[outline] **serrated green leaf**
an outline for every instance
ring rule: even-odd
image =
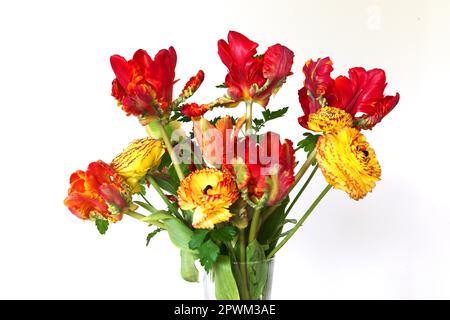
[[[198,250],[199,254],[200,262],[207,272],[209,272],[213,266],[217,259],[220,252],[220,248],[211,240],[208,240],[201,245]]]
[[[189,248],[193,250],[198,249],[203,243],[205,239],[208,234],[209,230],[203,229],[198,229],[196,230],[195,230],[193,235],[190,241],[189,242]]]
[[[266,110],[262,112],[263,117],[266,122],[272,120],[279,118],[285,115],[288,110],[288,107],[286,107],[273,111],[269,110],[271,109],[266,109]]]
[[[180,251],[181,261],[181,275],[184,280],[190,282],[198,282],[199,274],[199,272],[195,265],[195,262],[196,256],[192,253],[182,250]]]
[[[229,225],[227,225],[221,228],[215,229],[212,231],[210,233],[211,238],[217,241],[227,242],[232,241],[237,234],[238,233],[237,229],[233,226]]]
[[[306,152],[308,156],[315,150],[318,139],[321,135],[317,135],[307,132],[302,135],[306,137],[303,140],[299,141],[297,145],[298,149],[302,149]],[[310,164],[315,165],[316,161],[314,161]]]
[[[265,125],[265,120],[256,118],[254,119],[253,120],[253,129],[257,132],[259,132]]]
[[[181,122],[190,122],[191,120],[191,118],[183,115],[179,110],[176,110],[171,118],[171,121],[176,121],[174,120]]]
[[[151,239],[157,234],[163,230],[159,228],[156,229],[148,234],[146,240],[146,246],[148,246],[150,242]]]
[[[96,226],[100,234],[104,235],[108,229],[109,225],[109,221],[108,220],[100,219],[97,218],[95,221]]]
[[[218,257],[216,262],[214,266],[213,273],[215,281],[215,291],[216,299],[221,300],[239,300],[240,298],[239,291],[232,271],[230,257],[222,255]]]

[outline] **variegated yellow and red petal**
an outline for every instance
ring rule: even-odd
[[[193,172],[182,181],[178,190],[178,203],[180,207],[185,210],[194,210],[193,225],[196,228],[213,228],[216,223],[227,221],[231,218],[231,213],[226,209],[236,201],[239,195],[237,187],[232,176],[227,172],[216,169],[207,168]]]
[[[318,132],[326,132],[335,131],[339,130],[344,127],[351,127],[353,123],[353,117],[345,111],[341,109],[332,107],[325,106],[313,113],[309,114],[307,125],[310,130]]]
[[[205,213],[203,209],[197,206],[193,214],[193,219],[192,226],[197,229],[213,229],[216,224],[229,221],[233,215],[228,209],[224,208],[218,208],[217,210],[207,213]]]
[[[354,128],[345,127],[338,131],[328,133],[318,139],[317,146],[317,154],[316,158],[319,166],[326,179],[329,184],[338,189],[345,191],[353,199],[358,200],[366,196],[375,186],[381,175],[381,169],[374,152],[360,131]]]

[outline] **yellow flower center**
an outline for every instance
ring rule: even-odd
[[[375,187],[376,182],[380,179],[381,173],[381,169],[373,149],[369,145],[364,136],[356,128],[344,127],[341,130],[329,133],[319,138],[317,145],[317,154],[316,159],[328,183],[336,188],[347,192],[352,199],[358,200],[362,198]]]
[[[195,171],[182,181],[178,190],[178,202],[181,209],[186,210],[193,210],[193,228],[212,229],[218,223],[228,221],[232,216],[231,212],[227,209],[238,199],[238,190],[235,182],[232,176],[227,172],[212,168],[208,168]]]
[[[352,116],[345,111],[341,109],[333,107],[326,106],[321,108],[317,111],[309,115],[308,120],[308,127],[312,130],[318,132],[328,132],[338,130],[344,127],[351,127],[353,122]]]

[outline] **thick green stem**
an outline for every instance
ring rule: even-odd
[[[291,192],[303,176],[307,171],[309,167],[315,159],[316,153],[316,149],[314,149],[310,154],[302,166],[299,170],[295,177],[295,181],[294,182],[290,189]]]
[[[318,166],[316,165],[306,181],[293,200],[290,204],[285,214],[287,216],[306,188],[312,179],[318,168]]]
[[[147,177],[150,182],[150,183],[155,189],[160,196],[166,204],[171,212],[178,218],[183,221],[185,221],[184,220],[179,213],[177,207],[169,200],[160,187],[156,181],[150,176]]]
[[[160,132],[167,150],[171,159],[179,179],[181,182],[184,178],[184,175],[182,170],[180,166],[179,160],[175,154],[169,137],[164,127],[161,123],[162,122],[157,122],[157,127]]]
[[[165,225],[162,223],[158,221],[154,221],[148,222],[149,221],[144,221],[142,220],[148,217],[146,216],[133,211],[127,211],[129,212],[125,212],[125,214],[140,221],[142,221],[148,224],[150,223],[151,224],[162,229],[166,229]]]
[[[245,124],[246,132],[247,134],[251,132],[252,128],[252,102],[250,101],[251,102],[246,102],[246,126]]]
[[[262,209],[258,208],[254,211],[252,219],[251,224],[249,235],[249,243],[256,239],[258,229],[260,221],[260,216],[261,210]]]
[[[308,217],[323,198],[332,187],[331,185],[327,185],[327,186],[320,194],[306,212],[303,216],[297,223],[289,232],[281,242],[271,251],[267,257],[267,259],[269,259],[273,257],[286,243],[295,233],[303,224],[304,222]]]
[[[248,283],[247,271],[246,266],[247,266],[246,261],[246,249],[245,230],[241,229],[238,231],[240,232],[239,237],[239,255],[240,257],[239,262],[239,266],[241,271],[242,281],[242,285],[241,300],[249,300],[250,298]]]

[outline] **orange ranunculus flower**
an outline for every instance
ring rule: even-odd
[[[236,102],[227,106],[236,106],[240,101],[255,102],[266,108],[272,94],[275,94],[283,84],[288,76],[292,75],[291,68],[293,63],[294,53],[286,47],[278,44],[269,47],[263,55],[257,55],[257,44],[238,32],[230,31],[228,34],[228,42],[221,40],[218,41],[218,52],[221,59],[229,71],[225,79],[225,86],[227,87],[229,97]]]
[[[107,164],[99,160],[99,161],[91,163],[86,171],[77,171],[72,174],[70,178],[70,187],[68,191],[68,195],[64,201],[64,203],[72,213],[81,219],[105,219],[114,222],[121,220],[123,213],[130,209],[132,205],[131,196],[127,185],[117,173]]]
[[[352,199],[358,200],[362,198],[375,187],[376,182],[380,179],[381,173],[381,169],[373,149],[369,145],[364,136],[359,130],[349,127],[344,127],[342,129],[328,133],[318,139],[316,159],[328,183],[334,187],[347,192]]]
[[[178,204],[182,210],[193,210],[193,219],[192,224],[194,228],[203,229],[213,229],[215,224],[223,222],[229,221],[232,215],[228,208],[238,199],[239,193],[235,182],[232,176],[228,172],[210,168],[205,168],[193,172],[182,181],[178,189]]]

